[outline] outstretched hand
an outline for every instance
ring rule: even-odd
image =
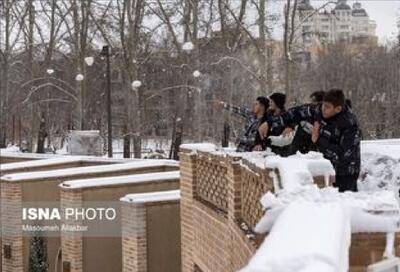
[[[269,123],[265,122],[259,126],[258,130],[260,135],[262,139],[266,138],[268,134],[269,126],[268,128],[268,124]]]
[[[320,125],[321,127],[320,123],[316,121],[315,123],[314,121],[314,125],[312,129],[312,137],[311,139],[314,144],[317,142],[320,136]]]
[[[225,104],[225,102],[221,100],[214,100],[213,103],[214,106],[217,107],[223,107]]]

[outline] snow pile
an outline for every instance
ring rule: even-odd
[[[180,200],[180,190],[173,190],[169,191],[165,191],[155,192],[144,193],[130,194],[126,195],[120,199],[120,201],[125,202],[127,202],[137,204],[147,203],[151,202],[172,201]]]
[[[284,210],[275,223],[273,228],[268,236],[249,263],[241,272],[291,272],[295,271],[310,272],[348,272],[348,252],[350,245],[350,227],[349,216],[346,210],[338,203],[327,203],[323,204],[307,202],[296,202],[291,204]]]
[[[400,187],[400,139],[392,139],[389,140],[363,141],[361,145],[361,170],[358,182],[359,190],[364,191],[390,190],[394,187]]]
[[[275,221],[284,209],[292,203],[299,202],[303,202],[314,203],[318,205],[329,204],[340,204],[350,211],[352,232],[395,232],[399,229],[400,223],[400,207],[394,193],[390,191],[366,192],[351,192],[339,193],[336,188],[329,187],[320,189],[315,185],[308,185],[306,186],[298,187],[290,191],[286,190],[279,191],[275,196],[269,192],[261,198],[261,202],[266,212],[255,228],[255,231],[261,233],[268,232],[272,227]]]
[[[20,148],[18,146],[14,145],[11,145],[6,148],[4,148],[0,149],[0,153],[1,155],[7,153],[15,153],[20,152]]]
[[[324,159],[322,153],[310,152],[306,154],[301,154],[299,151],[297,154],[284,158],[277,156],[270,156],[265,158],[265,165],[266,167],[279,170],[280,180],[282,189],[291,190],[307,184],[313,184],[314,180],[313,177],[320,176],[325,177],[325,182],[327,185],[329,181],[329,177],[335,175],[335,172],[333,167],[329,160]]]

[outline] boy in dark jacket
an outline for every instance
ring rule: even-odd
[[[260,126],[259,130],[261,137],[266,137],[269,127],[280,127],[295,123],[298,124],[302,121],[307,121],[314,124],[311,133],[311,140],[318,150],[323,154],[326,159],[330,160],[336,171],[336,180],[334,186],[338,187],[340,192],[348,191],[357,191],[357,181],[360,169],[360,150],[361,132],[356,118],[349,107],[345,104],[345,98],[342,90],[332,89],[324,95],[323,101],[322,105],[305,105],[292,108],[286,112],[279,116],[268,118],[267,122]]]
[[[300,151],[302,153],[306,153],[310,151],[315,150],[315,148],[311,140],[311,128],[314,125],[306,121],[301,121],[297,128],[292,142],[288,148],[289,150],[289,155],[296,154],[297,151]],[[315,105],[321,105],[323,101],[323,97],[325,93],[324,91],[316,91],[311,94],[309,98],[310,98],[310,104]]]
[[[256,151],[261,151],[261,139],[258,132],[259,125],[265,120],[265,115],[267,110],[269,106],[269,101],[267,97],[259,96],[256,100],[253,106],[252,110],[246,108],[236,107],[221,101],[217,102],[225,109],[246,119],[246,123],[244,132],[237,141],[237,152],[247,152],[255,150]]]

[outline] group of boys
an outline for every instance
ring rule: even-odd
[[[306,153],[310,151],[317,151],[322,153],[326,159],[330,160],[336,171],[335,185],[340,192],[349,191],[357,191],[357,181],[360,170],[360,150],[361,132],[359,128],[357,119],[352,111],[350,100],[346,99],[342,89],[332,89],[326,92],[320,91],[311,94],[309,103],[285,110],[286,95],[279,93],[274,93],[268,97],[260,96],[255,100],[252,110],[233,106],[224,102],[217,103],[226,109],[245,118],[246,124],[244,132],[237,142],[237,152],[261,151],[269,148],[275,153],[282,156],[288,156],[298,152]],[[287,137],[292,134],[290,145],[275,145],[271,140],[274,136]]]

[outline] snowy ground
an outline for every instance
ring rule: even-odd
[[[363,141],[361,147],[361,171],[359,181],[359,189],[362,191],[371,191],[387,189],[392,185],[400,186],[400,139],[389,139],[387,140],[383,140]],[[142,142],[143,157],[149,154],[153,154],[157,150],[164,150],[164,156],[168,156],[169,153],[170,141],[163,139],[149,139]],[[123,158],[123,145],[122,141],[117,140],[113,142],[114,154],[114,158]],[[12,146],[0,150],[0,152],[19,152],[19,148],[16,146]],[[57,151],[57,154],[63,155],[67,154],[66,148]],[[256,153],[250,153],[246,156],[256,158],[260,154]]]
[[[361,147],[361,171],[359,181],[359,189],[362,191],[372,191],[384,189],[390,189],[391,185],[400,186],[400,139],[389,139],[391,140],[367,141],[363,141]]]

